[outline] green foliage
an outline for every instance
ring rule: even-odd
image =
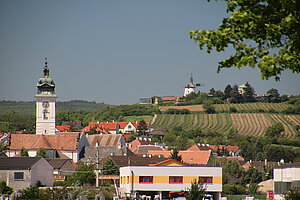
[[[177,139],[177,136],[175,134],[171,133],[167,133],[164,137],[162,141],[168,146],[170,147],[175,146],[175,143]]]
[[[21,151],[21,156],[24,156],[29,157],[28,149],[24,148],[22,148]]]
[[[12,111],[8,111],[10,112],[5,112],[4,114],[0,115],[0,121],[1,125],[0,128],[4,130],[2,131],[9,132],[13,132],[20,131],[28,133],[34,133],[35,131],[35,116],[32,114],[23,114]]]
[[[86,184],[95,184],[95,175],[93,171],[93,166],[92,164],[88,164],[80,163],[76,170],[72,175],[68,176],[66,180],[66,184],[69,185],[82,186]]]
[[[259,185],[256,183],[251,183],[250,185],[249,183],[248,189],[248,193],[252,195],[255,194],[257,194],[257,189],[258,191]]]
[[[266,131],[265,136],[270,137],[276,138],[280,137],[281,133],[284,132],[284,127],[282,123],[281,123],[278,122],[274,124],[266,129]]]
[[[229,160],[223,167],[224,168],[222,168],[224,172],[229,173],[231,175],[236,177],[237,178],[241,176],[243,172],[243,168],[241,166],[237,161],[233,160]]]
[[[43,193],[42,196],[41,200],[62,200],[69,199],[69,192],[67,188],[65,187],[61,188],[47,188],[41,192]]]
[[[38,187],[34,186],[30,186],[29,188],[25,188],[25,189],[19,191],[20,194],[19,195],[17,199],[20,200],[31,200],[35,199],[36,200],[40,200],[42,197],[42,193],[39,189]]]
[[[206,188],[201,182],[199,179],[197,181],[196,179],[191,182],[191,188],[189,188],[184,191],[186,195],[186,199],[189,200],[202,200],[206,193]]]
[[[0,180],[0,194],[12,194],[13,192],[13,188],[12,188],[8,186],[7,185],[5,181],[4,180]]]
[[[138,124],[137,131],[139,135],[146,135],[144,134],[148,131],[148,127],[145,121],[143,120],[141,120]]]
[[[286,200],[299,200],[300,198],[300,190],[299,186],[298,188],[292,187],[294,188],[290,188],[289,192],[286,194],[285,199]]]
[[[259,183],[263,180],[262,177],[263,179],[263,174],[253,167],[250,167],[248,170],[243,172],[243,178],[241,182],[244,185],[248,184],[252,184],[255,183],[255,184]]]
[[[172,159],[182,162],[182,156],[178,154],[180,153],[178,151],[176,148],[172,150],[174,151],[171,152],[171,154],[169,158]]]
[[[229,108],[229,111],[233,113],[236,113],[237,111],[236,107],[233,107],[233,106]]]
[[[229,16],[223,19],[217,30],[200,30],[190,31],[190,38],[198,43],[201,50],[206,47],[208,54],[214,49],[218,52],[224,51],[228,48],[233,48],[236,52],[228,58],[219,62],[218,72],[223,68],[235,67],[240,68],[244,66],[259,67],[262,79],[267,79],[274,76],[277,81],[282,71],[286,70],[290,70],[295,73],[300,73],[300,49],[299,22],[300,18],[299,13],[299,2],[292,0],[281,1],[261,0],[255,1],[235,0],[237,1],[226,0],[227,4],[227,12],[229,12]]]
[[[211,101],[206,101],[203,105],[203,107],[206,113],[211,114],[215,113],[216,112],[214,106],[213,106]]]
[[[242,194],[246,194],[247,193],[246,189],[243,185],[237,184],[224,184],[222,189],[222,193],[232,195]]]
[[[102,169],[102,174],[105,175],[119,175],[119,170],[117,166],[115,164],[112,159],[109,159],[103,164]]]
[[[123,121],[128,122],[132,122],[144,120],[144,121],[149,122],[151,121],[152,117],[151,115],[143,115],[141,116],[124,116]]]
[[[271,144],[264,146],[263,150],[264,152],[265,158],[271,161],[277,162],[281,160],[282,159],[284,159],[285,162],[288,162],[296,160],[300,158],[300,147],[296,147],[281,145],[274,144]]]
[[[164,112],[167,114],[188,114],[191,112],[187,109],[177,109],[172,108],[168,109]]]
[[[50,157],[48,156],[46,150],[43,148],[39,148],[37,151],[37,155],[35,156],[39,157],[48,158]]]
[[[136,136],[135,135],[131,135],[128,139],[127,143],[128,142],[129,143],[135,140],[136,138]]]

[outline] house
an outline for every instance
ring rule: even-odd
[[[38,149],[42,148],[46,150],[47,155],[51,158],[58,158],[56,157],[72,159],[75,163],[79,161],[81,152],[85,146],[89,146],[89,144],[85,134],[74,133],[70,134],[65,134],[47,135],[43,135],[21,134],[11,134],[8,147],[6,154],[8,157],[12,157],[20,155],[21,149],[25,147],[28,151],[30,157],[35,157],[37,153]]]
[[[238,91],[240,95],[241,93],[241,95],[245,93],[245,88],[248,87],[244,84],[243,84],[239,86],[238,87]]]
[[[99,161],[100,160],[105,157],[112,155],[119,155],[117,156],[127,155],[125,156],[135,155],[127,148],[125,140],[122,134],[116,134],[102,135],[96,134],[94,135],[89,135],[88,138],[90,145],[85,148],[84,157],[82,160],[84,162],[92,162],[97,163],[97,157]]]
[[[153,145],[156,143],[152,142],[151,143],[151,138],[147,138],[139,137],[137,138],[128,144],[128,148],[132,151],[134,151],[137,147],[142,146],[149,145]]]
[[[103,146],[118,146],[122,147],[126,146],[126,143],[124,138],[122,134],[108,134],[104,135],[100,134],[95,134],[93,135],[88,135],[87,138],[89,142],[90,146],[96,146],[94,147]]]
[[[288,163],[277,167],[273,169],[274,183],[274,192],[277,194],[283,194],[287,192],[288,192],[291,187],[299,187],[300,185],[300,162],[297,162],[293,163]]]
[[[120,192],[122,197],[129,198],[134,198],[138,199],[142,198],[151,199],[169,199],[169,193],[172,191],[182,191],[187,189],[191,187],[191,183],[192,181],[200,179],[205,186],[208,193],[212,195],[215,200],[221,200],[222,182],[222,167],[204,167],[182,166],[176,166],[168,165],[173,163],[169,161],[170,163],[165,165],[143,166],[125,166],[120,168]]]
[[[65,180],[66,175],[70,175],[71,174],[75,171],[76,167],[75,166],[70,159],[45,159],[52,165],[53,169],[53,177],[54,181],[61,181]]]
[[[153,102],[153,101],[152,97],[140,97],[139,100],[139,104],[152,104]]]
[[[13,158],[5,157],[0,157],[0,179],[6,181],[7,185],[11,187],[16,191],[29,187],[31,185],[36,185],[39,180],[42,184],[49,187],[53,186],[53,169],[52,165],[47,162],[48,161],[41,157],[11,157]]]
[[[211,160],[212,156],[211,150],[205,151],[190,151],[186,150],[184,151],[178,151],[178,155],[182,156],[182,161],[186,163],[191,164],[206,165]],[[148,151],[148,154],[152,156],[159,156],[167,158],[171,156],[172,151],[168,150],[169,151],[150,151],[152,150]]]

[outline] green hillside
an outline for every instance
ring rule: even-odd
[[[93,111],[98,110],[105,107],[112,106],[107,104],[101,103],[92,102],[80,100],[73,100],[71,101],[62,102],[58,101],[56,104],[56,108],[57,112],[64,111]],[[30,114],[34,114],[35,112],[35,102],[31,101],[32,102],[18,101],[0,101],[0,115],[6,112],[10,111],[14,111],[20,113]]]

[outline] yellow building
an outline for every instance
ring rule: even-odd
[[[196,179],[196,180],[200,179],[206,188],[206,190],[209,194],[213,195],[213,199],[217,200],[221,199],[222,183],[222,167],[203,167],[183,166],[179,166],[174,163],[170,163],[165,166],[129,166],[120,168],[120,191],[122,196],[139,198],[137,197],[147,197],[147,199],[167,199],[170,191],[180,191],[185,190],[191,187],[191,182]]]

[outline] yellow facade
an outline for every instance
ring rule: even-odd
[[[125,177],[121,177],[121,184],[127,184],[132,183],[132,179],[133,177],[133,183],[139,183],[139,176],[135,176],[131,177],[127,176],[123,176]],[[169,183],[169,176],[154,176],[153,179],[153,183]],[[183,176],[183,183],[189,184],[190,183],[194,181],[194,180],[198,180],[199,176]],[[222,177],[220,176],[216,176],[212,178],[212,184],[222,184]]]

